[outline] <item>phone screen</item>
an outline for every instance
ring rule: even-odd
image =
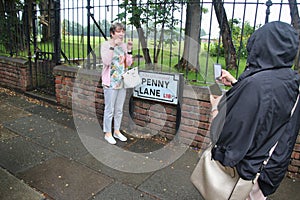
[[[220,64],[214,64],[214,74],[215,80],[219,79],[221,77],[222,73],[222,68]]]
[[[217,83],[214,84],[209,86],[208,88],[211,95],[220,96],[222,95],[222,91],[220,87]]]

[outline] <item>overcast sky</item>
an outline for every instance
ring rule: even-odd
[[[235,18],[239,18],[242,20],[245,15],[245,20],[249,22],[254,27],[254,20],[256,15],[256,25],[260,24],[264,24],[265,20],[266,12],[266,0],[262,0],[258,1],[254,0],[224,0],[225,4],[224,5],[228,19]],[[61,20],[68,18],[70,22],[71,21],[77,22],[85,26],[87,25],[87,10],[86,8],[87,4],[87,0],[77,0],[71,1],[61,0],[62,15]],[[100,20],[107,19],[109,22],[115,18],[118,13],[118,0],[100,0],[102,1],[91,0],[91,4],[95,6],[95,8],[92,12],[96,20]],[[280,20],[289,23],[291,22],[290,13],[288,4],[288,0],[273,0],[272,2],[273,4],[270,9],[271,12],[269,17],[269,21],[273,21]],[[211,5],[210,1],[204,1],[204,7],[208,9],[209,12],[203,15],[202,26],[206,33],[209,33],[210,26],[210,22],[212,22],[211,31],[213,36],[218,34],[218,24],[213,9],[213,14],[211,19]],[[184,22],[185,18],[185,8],[184,6],[182,13],[176,13],[175,14],[176,18],[180,18],[182,14]],[[78,10],[69,9],[67,8],[78,8]],[[280,6],[280,3],[284,3],[284,5]],[[281,8],[281,15],[279,18],[280,10]],[[105,5],[109,5],[106,8]],[[245,6],[245,1],[247,3]]]

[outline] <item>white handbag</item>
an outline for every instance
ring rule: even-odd
[[[212,159],[211,150],[211,146],[203,152],[203,153],[191,176],[191,181],[194,185],[199,191],[205,200],[242,200],[246,199],[256,181],[257,181],[258,176],[253,180],[245,180],[241,178],[238,174],[236,168],[226,167],[217,161]]]
[[[135,67],[131,69],[126,72],[122,75],[124,84],[124,88],[132,88],[136,87],[142,83],[141,77],[139,75],[138,71],[138,67]]]

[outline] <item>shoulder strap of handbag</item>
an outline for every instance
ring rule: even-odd
[[[272,155],[272,154],[276,147],[278,143],[278,141],[277,141],[274,146],[273,146],[269,152],[269,157],[265,160],[264,161],[259,171],[259,174],[267,164],[269,160]],[[296,101],[291,111],[290,116],[291,118],[295,110],[299,100],[300,92],[300,85],[299,88],[299,93],[297,97]]]
[[[124,67],[126,71],[127,67],[128,69],[127,62],[126,56],[127,56],[125,52],[124,56],[125,54],[124,63]]]
[[[299,88],[299,93],[297,97],[297,99],[291,111],[291,116],[290,114],[291,118],[295,110],[299,100],[300,92],[300,85]]]

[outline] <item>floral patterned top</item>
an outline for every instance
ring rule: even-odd
[[[114,47],[114,51],[109,50],[110,46],[109,42],[105,41],[101,46],[101,56],[103,64],[102,75],[102,85],[109,88],[115,89],[119,89],[123,88],[123,83],[122,74],[126,72],[127,69],[125,69],[124,62],[126,59],[126,64],[127,66],[131,66],[133,61],[132,56],[131,54],[127,54],[127,47],[125,43],[122,43],[121,45]]]
[[[122,47],[118,46],[114,48],[114,50],[111,64],[110,77],[111,77],[110,82],[110,88],[117,89],[123,88],[123,84],[122,73],[123,75],[126,71],[124,64],[125,58],[125,53]]]

